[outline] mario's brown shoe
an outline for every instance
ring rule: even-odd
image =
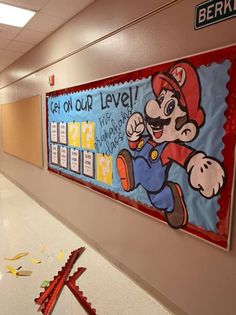
[[[133,165],[132,160],[132,156],[130,152],[128,150],[124,149],[120,151],[117,157],[116,163],[118,172],[121,182],[123,189],[128,192],[129,191],[133,190],[135,188],[134,181]]]
[[[177,229],[184,227],[187,224],[188,220],[188,214],[185,203],[183,198],[183,194],[180,186],[176,183],[168,182],[168,184],[167,184],[171,189],[174,199],[174,208],[172,212],[165,212],[165,215],[167,222],[172,228]]]

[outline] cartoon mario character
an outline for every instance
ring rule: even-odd
[[[153,75],[152,80],[152,86],[156,99],[149,100],[145,106],[144,111],[144,115],[138,112],[133,113],[128,120],[126,128],[126,132],[130,149],[134,152],[133,156],[130,151],[126,149],[122,149],[117,156],[117,168],[123,189],[128,192],[133,190],[140,185],[145,189],[151,203],[156,209],[164,211],[165,216],[167,221],[170,226],[177,229],[186,225],[188,221],[188,214],[180,184],[168,181],[168,173],[173,161],[186,169],[189,176],[189,182],[193,189],[197,190],[206,198],[210,198],[216,195],[223,184],[225,176],[224,170],[218,161],[211,157],[206,156],[205,152],[200,152],[184,144],[191,141],[197,137],[200,128],[204,123],[204,112],[200,105],[200,84],[197,72],[192,65],[186,62],[179,62],[170,68],[168,72],[159,72]],[[146,128],[148,135],[143,135]]]

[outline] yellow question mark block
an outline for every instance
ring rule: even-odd
[[[93,122],[82,122],[82,147],[86,149],[91,149],[91,150],[95,149],[95,123]]]
[[[80,145],[80,123],[78,122],[71,122],[69,123],[68,124],[68,144],[71,146],[75,147],[79,147]]]
[[[97,180],[104,183],[108,185],[112,185],[112,156],[109,156],[98,153],[96,157],[96,164],[97,176]]]

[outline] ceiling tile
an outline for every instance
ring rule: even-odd
[[[2,30],[11,31],[15,30],[13,31],[18,31],[22,29],[22,28],[10,25],[8,25],[0,23],[0,29]]]
[[[0,61],[0,72],[6,68],[7,66],[11,64],[11,62],[8,62],[4,60],[5,61]]]
[[[31,49],[34,45],[35,44],[31,44],[19,41],[14,40],[10,42],[9,41],[8,45],[5,46],[6,49],[18,52],[20,52],[24,53]],[[1,40],[0,42],[0,48],[1,46]]]
[[[66,22],[66,19],[53,16],[44,14],[42,13],[37,13],[27,24],[24,29],[28,29],[41,32],[49,33],[55,30],[60,27],[60,26]]]
[[[79,0],[81,1],[76,0],[72,0],[68,1],[64,0],[50,0],[48,3],[40,12],[68,19],[75,15],[81,11],[94,1],[95,0]]]
[[[7,25],[3,24],[0,23],[0,40],[4,39],[3,38],[11,40],[12,39],[22,30],[21,28]]]
[[[21,52],[12,51],[7,49],[0,49],[0,58],[3,58],[7,60],[15,60],[19,58],[22,54]]]
[[[19,58],[20,56],[17,57],[17,58],[14,56],[9,55],[11,54],[7,55],[6,56],[7,52],[5,51],[0,50],[0,69],[1,69],[0,71],[4,69],[15,61],[15,60]]]
[[[38,32],[30,30],[23,29],[19,34],[19,35],[16,36],[15,40],[23,42],[32,44],[36,44],[38,43],[45,38],[45,37],[49,35],[46,33]]]
[[[10,42],[10,40],[5,38],[1,38],[0,41],[0,48],[4,48],[7,47]]]
[[[22,8],[34,10],[38,11],[39,10],[43,8],[49,1],[50,0],[5,0],[0,2],[3,2],[10,5],[14,5]]]

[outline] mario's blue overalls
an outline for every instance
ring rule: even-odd
[[[139,184],[146,190],[151,203],[155,208],[169,212],[173,211],[174,207],[174,201],[172,193],[170,187],[166,185],[168,174],[168,165],[163,165],[161,159],[161,155],[167,143],[157,144],[154,147],[150,142],[150,137],[143,137],[138,143],[133,156],[133,165],[135,184],[136,188]]]

